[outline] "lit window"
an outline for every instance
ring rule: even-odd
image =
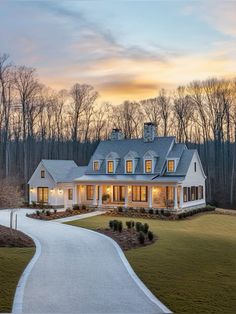
[[[188,189],[189,188],[185,187],[183,189],[183,201],[186,202],[188,201]]]
[[[68,189],[68,200],[73,200],[73,189]]]
[[[174,172],[175,168],[175,161],[173,160],[168,160],[168,165],[167,166],[168,172]]]
[[[98,161],[94,161],[93,164],[93,169],[94,171],[98,171],[99,169],[99,162]]]
[[[145,186],[133,186],[132,189],[132,201],[135,202],[147,202],[147,187]]]
[[[94,194],[94,186],[93,185],[89,185],[86,187],[87,191],[87,200],[93,200]]]
[[[127,160],[126,163],[126,173],[132,173],[133,171],[133,161],[131,160]]]
[[[45,171],[43,170],[41,170],[41,178],[45,178]]]
[[[152,160],[145,160],[145,173],[151,173],[152,171]]]
[[[107,164],[107,172],[109,173],[113,173],[114,171],[114,162],[112,161],[108,161]]]

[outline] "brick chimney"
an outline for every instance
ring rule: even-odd
[[[143,138],[144,142],[153,142],[156,136],[157,136],[156,127],[155,123],[149,122],[145,123],[144,124]]]

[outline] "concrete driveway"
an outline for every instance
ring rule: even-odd
[[[16,210],[18,218],[18,229],[32,236],[36,242],[37,250],[35,255],[22,276],[17,289],[12,312],[35,313],[113,313],[146,313],[171,313],[161,302],[160,303],[135,275],[117,244],[111,239],[92,231],[55,222],[46,222],[25,217],[27,210]],[[0,214],[0,224],[9,226],[9,210],[2,210]]]

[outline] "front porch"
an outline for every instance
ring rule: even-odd
[[[73,204],[84,204],[90,206],[107,208],[105,207],[114,208],[120,206],[124,207],[145,208],[177,210],[183,207],[183,189],[181,185],[114,185],[92,184],[84,184],[74,186],[74,191]]]

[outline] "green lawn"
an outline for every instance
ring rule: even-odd
[[[194,218],[190,220],[178,221],[145,220],[139,219],[137,220],[148,222],[152,231],[160,238],[155,244],[142,248],[130,250],[125,253],[130,263],[138,275],[143,281],[158,298],[175,313],[235,313],[236,309],[236,217],[224,215],[210,214],[206,214]],[[93,229],[100,227],[106,227],[109,220],[114,218],[107,216],[99,216],[71,222],[69,224],[83,227]],[[130,218],[119,218],[124,221]]]
[[[17,284],[22,273],[28,263],[34,254],[36,248],[6,248],[1,247],[0,250],[0,312],[7,312],[7,313],[11,312],[14,295]]]

